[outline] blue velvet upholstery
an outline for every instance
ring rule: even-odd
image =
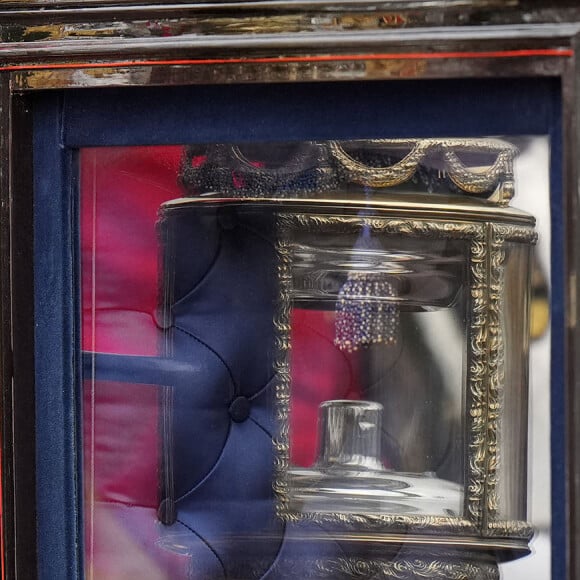
[[[313,556],[339,549],[335,544],[291,542],[291,547],[284,544],[285,534],[304,536],[306,529],[288,529],[276,514],[273,490],[273,437],[276,433],[274,320],[277,297],[277,261],[274,244],[273,213],[262,211],[236,211],[233,207],[219,209],[198,207],[174,209],[164,213],[161,229],[165,256],[163,287],[170,289],[165,313],[168,353],[175,361],[197,361],[199,369],[183,374],[173,386],[172,400],[164,409],[170,435],[164,450],[172,459],[166,465],[172,482],[164,487],[175,498],[176,522],[165,529],[165,540],[171,545],[171,536],[191,554],[194,579],[228,578],[245,579],[299,575],[300,561],[309,550]],[[277,557],[283,551],[283,562],[292,562],[292,575]],[[182,252],[185,246],[193,250]]]

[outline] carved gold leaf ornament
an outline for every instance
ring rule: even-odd
[[[485,450],[486,408],[487,401],[485,383],[487,367],[485,358],[487,353],[487,330],[486,326],[487,316],[487,249],[484,226],[482,225],[472,240],[470,249],[471,293],[470,351],[468,359],[468,396],[471,401],[467,403],[471,421],[469,425],[467,441],[468,451],[468,469],[466,506],[469,518],[479,525],[483,517],[482,504],[484,489],[486,448]]]
[[[499,446],[499,427],[501,419],[501,410],[503,406],[503,392],[505,379],[504,364],[504,342],[502,316],[503,304],[505,249],[504,240],[497,235],[497,230],[493,229],[491,239],[491,266],[489,270],[489,318],[488,325],[490,336],[490,344],[488,364],[489,372],[489,386],[487,428],[487,507],[486,516],[487,520],[494,520],[499,509],[498,486]]]
[[[320,560],[316,565],[312,578],[355,579],[362,580],[388,578],[399,580],[439,579],[444,580],[499,580],[499,573],[496,564],[485,560],[481,561],[481,557],[472,554],[470,559],[457,558],[457,554],[451,554],[423,551],[420,555],[408,556],[398,559],[389,560],[378,558],[367,559],[353,558],[343,558]]]
[[[292,286],[291,269],[292,262],[290,241],[284,234],[286,230],[278,217],[278,229],[280,233],[277,238],[276,249],[278,260],[278,301],[274,323],[276,334],[276,358],[274,368],[277,377],[276,390],[276,416],[278,428],[277,436],[273,438],[275,456],[273,487],[278,499],[276,507],[278,516],[285,520],[288,512],[287,504],[289,495],[286,476],[289,466],[289,417],[290,395],[290,368],[289,361],[290,337],[290,321],[292,300],[291,295]]]
[[[527,522],[518,520],[505,520],[499,521],[489,522],[483,534],[488,537],[505,538],[517,537],[528,540],[531,540],[534,534],[534,529],[532,525]]]
[[[378,580],[382,579],[405,580],[437,579],[442,580],[499,580],[499,570],[493,558],[488,554],[467,550],[455,551],[447,549],[435,549],[431,548],[413,549],[404,548],[396,551],[389,558],[384,552],[371,558],[351,556],[321,558],[309,557],[301,560],[304,578],[308,580]],[[281,555],[272,569],[276,577],[279,570],[294,568],[294,559]],[[289,580],[289,576],[282,573],[279,578]],[[271,561],[266,561],[262,567],[267,567]]]
[[[505,180],[513,181],[513,168],[512,168],[515,152],[509,149],[500,151],[493,165],[481,171],[467,168],[460,160],[454,150],[450,148],[446,148],[443,153],[446,161],[446,169],[451,180],[461,189],[468,193],[477,194],[482,194],[488,192],[499,182],[501,178],[509,178]]]
[[[399,162],[387,167],[372,167],[356,160],[345,151],[341,143],[334,141],[330,143],[330,148],[334,156],[346,171],[350,181],[366,186],[382,188],[387,187],[393,187],[409,180],[416,172],[420,162],[424,158],[429,147],[427,141],[409,142],[401,142],[411,146],[411,151]],[[384,141],[385,144],[392,145],[394,141]]]
[[[368,146],[382,147],[385,153],[395,150],[410,150],[401,160],[391,165],[380,167],[368,165],[356,159],[346,151],[344,142],[331,141],[329,145],[331,152],[349,181],[368,187],[383,188],[394,187],[410,180],[417,172],[421,164],[429,154],[441,152],[445,163],[441,169],[460,190],[468,194],[481,195],[486,194],[500,205],[507,206],[514,193],[513,161],[517,154],[517,149],[509,143],[492,139],[423,139],[419,140],[401,139],[372,139],[360,142]],[[493,163],[477,167],[470,166],[461,161],[458,153],[496,155]],[[351,146],[358,142],[349,142]]]
[[[214,144],[205,147],[205,162],[192,165],[188,147],[182,163],[182,184],[195,195],[206,192],[221,191],[228,197],[277,199],[322,197],[324,191],[348,191],[350,183],[366,188],[383,189],[394,188],[412,180],[418,189],[436,190],[453,194],[477,195],[501,206],[506,206],[513,195],[513,162],[518,150],[509,143],[493,139],[368,139],[351,141],[314,141],[293,143],[294,147],[284,153],[274,166],[268,163],[268,152],[249,160],[237,144]],[[276,144],[269,144],[268,150],[276,151]]]

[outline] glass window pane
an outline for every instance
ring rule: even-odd
[[[81,243],[85,561],[87,578],[263,578],[294,578],[313,570],[313,562],[336,562],[338,558],[367,558],[381,546],[381,563],[397,562],[394,540],[408,534],[410,547],[431,545],[434,533],[497,548],[487,524],[502,530],[514,519],[526,529],[527,340],[525,334],[531,234],[530,218],[500,204],[506,173],[490,171],[501,152],[511,161],[516,149],[506,140],[412,140],[219,144],[84,149],[80,151]],[[493,290],[490,286],[495,223],[515,223],[525,239],[507,241],[500,267],[505,287],[500,290],[501,349],[491,339]],[[335,567],[323,564],[316,577],[337,579]],[[494,385],[502,393],[499,408],[488,407]],[[520,140],[523,155],[534,140]],[[528,539],[519,536],[516,543],[524,551]],[[488,445],[493,430],[498,446]],[[494,355],[499,366],[493,383]]]

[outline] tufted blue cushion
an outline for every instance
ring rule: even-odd
[[[162,211],[160,235],[164,249],[164,272],[162,282],[166,297],[165,314],[167,355],[175,361],[194,363],[190,372],[182,372],[174,383],[171,403],[165,406],[166,428],[170,434],[166,441],[165,491],[175,499],[176,520],[164,530],[165,541],[171,546],[173,536],[175,545],[191,554],[193,579],[235,579],[300,577],[301,562],[341,551],[336,543],[303,541],[310,528],[323,533],[315,524],[286,524],[276,516],[273,489],[273,437],[275,433],[275,339],[273,323],[277,298],[277,261],[274,244],[274,214],[230,207],[217,208],[198,206]]]

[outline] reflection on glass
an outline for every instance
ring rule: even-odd
[[[527,454],[516,453],[516,449],[526,449],[528,434],[528,394],[527,390],[528,378],[527,352],[529,348],[528,337],[518,332],[518,328],[529,319],[530,265],[531,254],[529,248],[518,244],[508,244],[506,251],[506,288],[502,323],[505,330],[505,343],[510,346],[511,357],[506,357],[504,370],[506,388],[503,394],[504,413],[500,430],[499,445],[500,449],[499,453],[502,472],[500,476],[499,509],[502,518],[515,520],[524,519],[527,509]]]
[[[436,515],[458,516],[463,495],[460,485],[436,479],[435,473],[422,475],[400,472],[385,468],[382,462],[381,446],[382,432],[381,426],[383,407],[378,403],[342,400],[321,403],[319,419],[319,446],[317,459],[313,469],[296,469],[291,471],[290,484],[291,504],[294,509],[305,512],[387,513],[393,514]]]
[[[199,144],[190,146],[85,150],[81,153],[81,220],[84,393],[83,413],[85,557],[87,578],[277,578],[342,578],[335,565],[341,558],[386,567],[408,556],[392,543],[407,534],[413,558],[428,557],[434,534],[462,543],[465,536],[483,552],[502,548],[512,532],[501,528],[504,519],[525,519],[525,501],[517,491],[525,483],[524,447],[527,344],[525,338],[528,244],[533,238],[530,218],[506,206],[512,196],[514,147],[498,140],[370,140],[345,142]],[[491,260],[478,270],[477,260],[487,261],[493,221],[518,222],[524,241],[506,244],[504,311],[499,324],[504,350],[497,349],[485,335]],[[495,376],[507,388],[499,401],[506,409],[497,424],[499,452],[488,461],[486,400],[477,401],[478,389],[486,390],[491,353],[515,353]],[[488,515],[504,535],[496,542],[475,512],[487,493],[486,469],[499,457],[499,510]],[[524,534],[514,539],[513,554],[525,554],[528,538]],[[482,570],[496,557],[470,556]],[[312,217],[323,225],[313,230],[303,225]],[[451,549],[450,566],[465,562]],[[299,225],[286,232],[285,219]],[[347,515],[363,516],[352,524]],[[343,229],[328,224],[350,223]]]
[[[291,349],[291,460],[299,469],[292,469],[289,483],[292,505],[306,512],[329,511],[358,513],[372,511],[397,514],[462,515],[463,451],[462,407],[466,321],[466,300],[468,246],[462,241],[407,238],[372,234],[363,224],[360,235],[304,234],[292,244],[292,295],[293,299]],[[338,474],[320,459],[325,455],[325,445],[333,436],[327,417],[331,399],[344,399],[352,405],[373,405],[378,447],[375,452],[382,468],[364,474],[346,470]],[[439,369],[442,349],[456,352],[443,377]],[[319,403],[318,458],[314,457],[317,437],[315,400]],[[367,502],[354,500],[356,486]],[[371,488],[376,503],[370,501]],[[437,342],[436,336],[449,338]]]
[[[532,277],[529,418],[528,426],[521,429],[523,417],[514,417],[514,427],[504,426],[508,431],[500,441],[502,445],[502,463],[506,469],[504,486],[500,491],[500,508],[504,514],[516,515],[527,502],[528,517],[537,531],[532,543],[533,556],[505,564],[500,566],[502,580],[519,580],[523,578],[535,578],[542,579],[551,577],[551,547],[550,543],[551,495],[550,444],[551,440],[550,417],[547,411],[550,407],[550,307],[550,204],[549,139],[545,137],[522,137],[516,143],[521,152],[514,167],[518,187],[517,206],[536,216],[539,239],[532,261]],[[523,306],[520,300],[521,285],[513,254],[518,252],[516,245],[512,243],[507,259],[512,263],[506,269],[507,278],[506,299],[509,305],[505,312],[512,311],[506,320],[506,332],[513,336],[516,320]],[[516,465],[521,465],[522,458],[507,457],[509,442],[514,437],[527,439],[529,452],[523,460],[527,461],[529,469],[527,495],[517,490]],[[518,389],[528,365],[520,362],[517,355],[512,359],[523,365],[520,370],[510,369],[511,361],[507,361],[506,384],[516,380],[513,393],[505,393],[513,399],[506,402],[506,416],[513,416],[515,399],[525,395]]]

